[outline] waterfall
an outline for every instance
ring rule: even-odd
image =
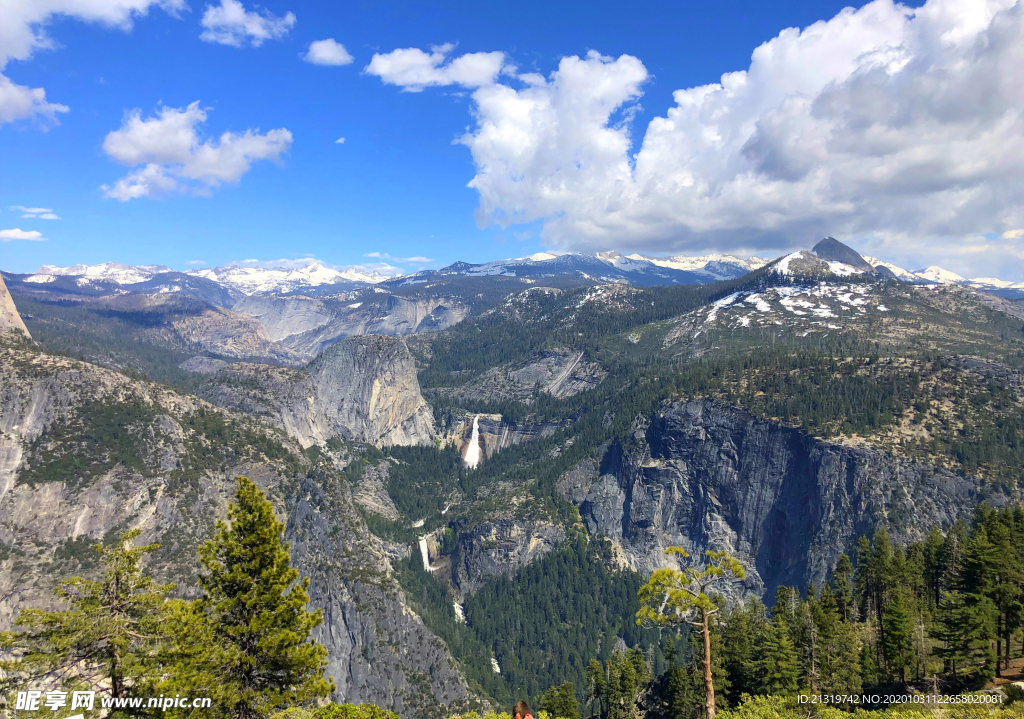
[[[429,558],[429,552],[427,544],[427,538],[425,534],[419,538],[419,547],[423,562],[424,570],[428,572],[432,571]]]
[[[476,415],[474,419],[470,443],[467,449],[464,461],[468,467],[475,468],[479,464],[480,458],[479,433],[479,415]]]

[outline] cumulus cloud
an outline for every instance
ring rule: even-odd
[[[449,60],[447,56],[455,48],[452,43],[434,46],[429,54],[418,48],[397,49],[389,53],[374,54],[363,72],[380,77],[384,83],[400,86],[404,91],[418,92],[429,86],[459,85],[471,88],[485,86],[493,83],[505,65],[505,54],[501,52],[484,52],[464,54]]]
[[[339,137],[335,142],[335,144],[344,144],[345,142],[345,137]]]
[[[0,242],[5,242],[14,240],[37,241],[44,241],[47,239],[42,236],[40,232],[36,231],[24,231],[18,228],[10,229],[0,230]]]
[[[32,88],[16,84],[0,73],[0,125],[21,119],[36,117],[57,124],[57,113],[65,113],[70,110],[66,105],[47,102],[44,88]]]
[[[29,218],[51,220],[56,220],[61,219],[50,208],[13,206],[9,209],[22,212],[22,218]]]
[[[215,140],[201,138],[196,127],[207,120],[207,111],[196,101],[184,109],[162,107],[156,116],[143,119],[138,109],[127,112],[120,129],[110,132],[104,140],[103,149],[110,158],[128,166],[140,166],[112,185],[102,187],[106,196],[123,201],[141,197],[153,197],[182,191],[205,195],[225,182],[237,182],[256,160],[278,161],[290,147],[293,135],[285,128],[274,129],[262,134],[251,129],[241,134],[226,132]]]
[[[1024,209],[1024,0],[930,0],[917,10],[885,0],[875,1],[800,30],[790,27],[753,51],[749,68],[723,75],[718,83],[676,90],[669,111],[639,127],[637,102],[648,86],[648,72],[639,59],[626,55],[614,59],[596,54],[564,58],[551,75],[526,74],[481,84],[472,94],[475,125],[459,141],[471,151],[477,172],[469,185],[479,192],[478,225],[499,227],[539,220],[547,243],[572,249],[641,249],[650,251],[763,250],[802,246],[826,234],[858,242],[876,254],[897,250],[923,257],[940,245],[953,246],[967,238],[1016,230]],[[381,79],[417,89],[430,85],[436,57],[405,50],[407,73],[381,65]]]
[[[221,0],[220,6],[207,5],[200,23],[204,29],[200,36],[200,40],[237,47],[241,47],[247,43],[254,47],[259,47],[266,40],[278,39],[287,34],[296,22],[296,17],[291,11],[281,18],[264,9],[262,13],[254,11],[246,11],[240,0]]]
[[[185,0],[4,0],[0,5],[0,72],[11,59],[23,61],[30,59],[36,51],[53,49],[58,45],[47,32],[46,24],[55,16],[59,15],[126,31],[131,29],[135,19],[146,14],[151,7],[160,7],[173,14],[187,7]],[[0,73],[0,124],[33,117],[56,124],[58,114],[68,112],[69,108],[63,104],[47,102],[44,88],[32,88],[16,84]]]
[[[355,60],[344,46],[331,38],[311,42],[306,53],[303,58],[306,62],[319,65],[332,66],[341,66],[350,64]]]

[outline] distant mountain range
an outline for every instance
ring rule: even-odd
[[[239,265],[179,272],[162,265],[131,266],[113,262],[65,267],[43,265],[33,274],[7,276],[22,282],[72,284],[81,290],[127,289],[149,293],[186,291],[203,294],[226,292],[233,295],[292,294],[327,295],[369,285],[388,284],[407,285],[456,276],[476,277],[499,276],[536,280],[544,278],[567,277],[602,283],[619,283],[637,286],[699,284],[735,278],[774,262],[760,257],[743,258],[719,253],[697,256],[679,255],[665,258],[615,252],[558,254],[542,252],[528,256],[475,264],[460,261],[438,270],[425,270],[406,275],[386,275],[358,267],[336,269],[314,260],[300,267],[247,267]],[[966,278],[935,265],[913,272],[878,258],[862,256],[840,242],[826,238],[811,251],[799,251],[774,261],[783,272],[800,252],[825,260],[836,274],[856,274],[868,272],[917,284],[952,284],[972,287],[1013,298],[1024,297],[1024,283],[991,278]],[[829,241],[835,244],[819,251]],[[840,254],[823,257],[830,251]]]

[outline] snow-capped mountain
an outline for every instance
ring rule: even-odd
[[[32,284],[49,284],[66,277],[80,288],[99,288],[110,285],[131,286],[131,291],[153,291],[168,292],[181,291],[183,286],[188,286],[187,278],[209,281],[226,290],[239,292],[243,294],[296,292],[303,289],[343,284],[376,284],[392,278],[360,267],[331,268],[318,261],[312,261],[305,265],[297,267],[246,267],[238,265],[182,272],[160,265],[131,266],[113,262],[90,265],[81,264],[67,267],[43,265],[34,273],[23,277],[20,281]]]
[[[968,278],[934,265],[921,270],[909,271],[890,263],[872,257],[864,256],[865,260],[875,267],[885,267],[894,273],[899,279],[909,282],[923,284],[952,284],[966,286],[1012,297],[1018,297],[1024,293],[1024,282],[1014,282],[991,277],[973,278]]]
[[[628,255],[630,259],[645,260],[662,267],[704,274],[715,280],[733,278],[757,269],[767,264],[770,260],[757,257],[743,258],[725,254],[713,253],[708,255],[694,256],[678,255],[666,258],[655,257],[639,254]]]
[[[640,286],[675,284],[699,284],[738,277],[763,265],[768,261],[758,258],[744,259],[727,255],[712,254],[699,257],[678,256],[667,258],[650,257],[640,254],[625,255],[614,251],[593,254],[573,253],[558,254],[543,252],[526,257],[507,259],[478,264],[458,262],[437,271],[424,271],[411,276],[406,281],[415,282],[423,278],[441,275],[482,276],[498,276],[528,278],[545,278],[568,277],[604,282],[625,283]]]
[[[71,276],[80,277],[90,281],[111,282],[117,284],[134,284],[147,281],[157,274],[174,271],[169,267],[157,265],[130,266],[115,262],[108,262],[95,265],[76,265],[68,267],[62,267],[51,265],[42,265],[31,277],[36,278],[27,281],[36,282],[51,282],[56,276]]]
[[[866,273],[921,284],[954,284],[968,286],[1014,298],[1024,296],[1024,283],[991,278],[967,278],[934,265],[914,272],[877,258],[862,255],[832,238],[827,238],[810,250],[801,250],[774,260],[715,253],[696,256],[655,257],[636,253],[625,255],[615,251],[592,254],[539,252],[525,257],[498,260],[478,264],[457,262],[440,270],[427,270],[408,275],[383,273],[358,266],[333,268],[316,259],[299,266],[247,266],[243,263],[183,272],[161,265],[131,266],[115,262],[65,267],[44,264],[34,274],[17,276],[16,282],[49,285],[53,290],[86,292],[94,294],[133,292],[182,292],[200,297],[306,293],[324,295],[368,285],[421,282],[452,276],[480,277],[497,276],[535,280],[563,278],[574,281],[618,283],[639,286],[706,283],[736,278],[770,264],[783,273],[829,273],[844,276]]]
[[[392,278],[373,271],[368,271],[362,268],[350,267],[340,270],[328,267],[319,261],[314,261],[299,268],[275,267],[246,267],[235,265],[210,269],[188,271],[187,274],[208,279],[237,290],[247,295],[261,293],[287,293],[297,291],[307,287],[317,287],[345,283],[357,283],[376,284]]]
[[[883,267],[889,270],[899,279],[909,282],[913,282],[920,279],[915,273],[906,270],[894,264],[872,257],[864,255],[862,258],[874,267]]]
[[[955,273],[943,269],[943,268],[934,265],[921,270],[914,272],[917,277],[932,283],[941,284],[959,284],[968,283],[967,279]]]

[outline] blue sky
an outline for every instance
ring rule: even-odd
[[[934,261],[955,271],[1021,279],[1022,150],[1011,114],[1021,103],[1005,97],[1020,77],[996,77],[984,114],[949,121],[940,110],[898,126],[905,135],[878,151],[870,134],[836,150],[837,137],[852,135],[849,109],[875,105],[864,97],[893,99],[896,80],[905,88],[962,59],[970,42],[987,35],[992,57],[971,56],[977,66],[1002,67],[1020,53],[1020,7],[1012,2],[972,0],[972,14],[948,18],[952,0],[931,0],[928,21],[881,0],[851,16],[839,2],[622,3],[306,3],[288,0],[243,4],[251,22],[263,18],[271,36],[261,39],[236,28],[236,46],[201,38],[211,3],[180,0],[13,0],[0,8],[0,70],[14,88],[45,90],[45,101],[68,108],[8,106],[0,84],[0,227],[13,238],[38,232],[46,241],[14,239],[0,243],[0,268],[25,272],[44,264],[118,262],[207,268],[245,259],[316,257],[335,265],[374,263],[371,252],[434,260],[390,263],[405,269],[528,254],[543,248],[695,253],[710,250],[770,254],[830,233],[866,251],[909,265]],[[938,167],[905,158],[938,155],[1009,118],[1006,135],[989,139],[1002,152],[967,146],[976,174],[965,184],[962,166]],[[720,88],[695,109],[672,93],[713,83],[733,71],[747,71],[742,89]],[[330,38],[344,46],[352,63],[319,66],[303,60],[311,42]],[[257,145],[240,171],[226,155],[221,134],[250,132]],[[162,108],[169,108],[178,127],[194,133],[191,155],[165,146],[169,125],[155,122]],[[861,58],[895,47],[904,51],[880,81]],[[134,184],[136,198],[117,191],[117,183],[149,164],[164,183]],[[451,62],[479,67],[492,52],[496,71],[461,81]],[[952,29],[969,35],[941,52],[927,49],[929,34],[948,38]],[[909,190],[897,204],[890,187],[864,178],[886,173]],[[829,105],[848,103],[830,127],[820,128]],[[59,221],[27,216],[19,207],[51,209]],[[716,111],[735,120],[714,120],[718,140],[707,141],[708,118]],[[771,40],[770,51],[752,64],[754,49]],[[818,39],[797,31],[819,21]],[[890,105],[879,110],[890,121],[902,108]],[[108,22],[97,21],[95,6],[106,4]],[[968,77],[945,93],[979,83]],[[423,51],[414,56],[391,54],[410,47]],[[423,89],[411,77],[434,78]],[[666,125],[673,108],[685,115]]]

